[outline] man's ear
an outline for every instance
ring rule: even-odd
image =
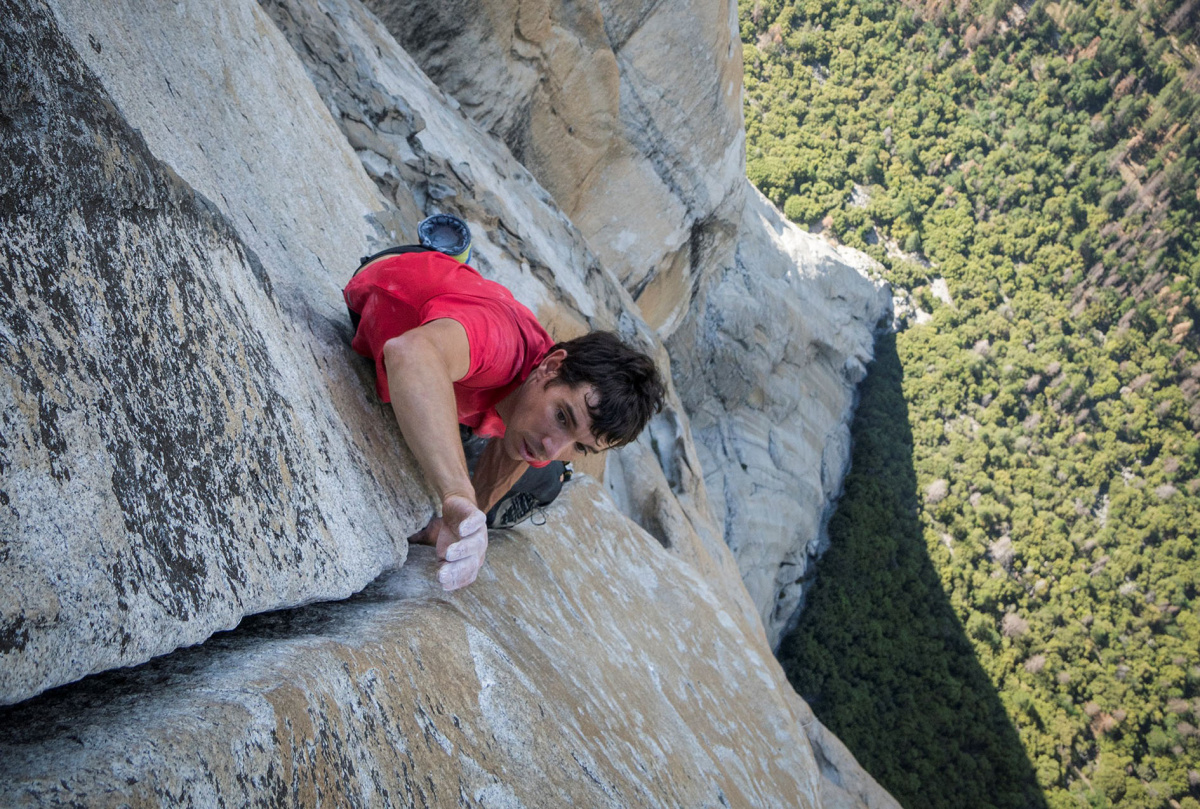
[[[557,377],[560,366],[567,356],[565,349],[557,349],[544,357],[536,368],[536,372],[548,380]]]

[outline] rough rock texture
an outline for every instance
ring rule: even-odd
[[[507,143],[587,237],[595,252],[636,297],[645,319],[665,337],[673,331],[713,264],[725,263],[731,255],[745,187],[741,94],[741,47],[737,36],[736,3],[692,0],[671,3],[636,1],[462,0],[432,4],[410,0],[366,0],[423,69],[473,117]]]
[[[436,4],[399,0],[366,0],[435,81],[483,125],[505,140],[579,227],[605,265],[616,272],[646,319],[666,342],[686,411],[703,422],[701,464],[713,493],[696,496],[667,496],[638,494],[636,485],[614,484],[617,499],[641,525],[659,537],[691,524],[702,537],[718,533],[730,544],[772,644],[777,644],[801,602],[809,561],[824,550],[823,526],[848,462],[848,428],[855,387],[872,352],[874,331],[888,301],[865,276],[870,260],[859,252],[835,249],[787,224],[744,178],[744,135],[741,125],[741,57],[735,6],[721,2],[650,3],[465,0]],[[620,459],[636,480],[653,474],[655,452],[644,446],[641,461],[626,454]]]
[[[241,615],[354,593],[385,568],[404,562],[406,536],[427,519],[430,508],[387,409],[374,401],[369,365],[352,356],[340,289],[361,254],[406,237],[403,229],[436,207],[462,213],[476,231],[476,265],[505,284],[564,339],[591,327],[612,327],[651,347],[655,341],[626,294],[528,172],[454,109],[360,5],[341,4],[337,26],[313,3],[272,10],[313,23],[290,32],[305,55],[349,139],[342,136],[286,39],[254,3],[178,5],[170,18],[134,2],[93,8],[76,0],[55,3],[61,35],[47,14],[13,12],[26,25],[6,29],[11,171],[5,206],[9,286],[4,287],[5,417],[4,517],[10,550],[0,561],[8,587],[0,598],[5,658],[0,699],[7,703],[105,667],[136,663],[235,625]],[[674,538],[674,550],[741,590],[731,560],[713,561],[694,532]],[[66,153],[70,172],[44,157]],[[716,528],[703,535],[719,551]]]
[[[755,625],[726,611],[723,596],[618,513],[601,486],[584,479],[569,485],[551,511],[573,515],[561,529],[528,527],[496,541],[478,585],[448,596],[432,585],[433,559],[427,548],[414,551],[409,564],[348,601],[264,616],[204,645],[125,673],[106,675],[0,713],[0,805],[252,805],[594,807],[895,806],[869,778],[821,778],[821,769],[845,754],[839,743],[825,739],[804,703],[791,690]],[[73,719],[69,734],[55,725],[62,715]],[[800,729],[814,729],[815,751]]]
[[[0,0],[0,479],[0,702],[28,701],[0,712],[0,805],[355,805],[385,801],[426,805],[894,805],[796,698],[780,672],[712,511],[689,419],[676,397],[639,443],[610,457],[605,488],[581,481],[554,509],[554,526],[496,543],[480,583],[449,597],[433,586],[431,559],[422,555],[354,600],[251,619],[234,633],[208,637],[251,613],[344,597],[407,558],[405,536],[429,516],[430,500],[386,408],[374,401],[370,364],[351,355],[339,290],[359,255],[411,236],[417,218],[442,209],[471,221],[481,272],[506,284],[561,337],[607,326],[667,357],[627,291],[529,172],[454,107],[356,0],[183,1],[165,9],[134,2]],[[99,675],[31,696],[89,673],[136,663],[165,655],[130,672]],[[618,515],[608,493],[652,532],[644,534]]]
[[[503,145],[472,127],[359,3],[330,0],[321,3],[266,0],[264,6],[295,46],[318,89],[381,190],[403,211],[415,204],[450,210],[469,221],[476,235],[476,263],[483,272],[510,287],[558,339],[568,339],[589,328],[614,329],[659,357],[660,367],[668,368],[666,353],[619,282],[589,250],[581,236],[532,177]],[[672,551],[726,590],[735,608],[754,613],[711,511],[687,417],[669,379],[666,406],[635,445],[606,455],[599,467],[582,460],[577,467],[604,476],[630,514]]]
[[[16,701],[87,673],[147,659],[235,625],[243,615],[285,605],[348,596],[406,557],[405,537],[429,512],[420,480],[349,351],[336,274],[324,268],[360,248],[372,227],[362,217],[381,204],[346,143],[318,116],[325,110],[283,39],[252,6],[219,7],[218,23],[256,32],[254,57],[282,64],[263,82],[263,69],[221,73],[222,60],[252,60],[242,39],[196,36],[169,75],[146,62],[129,76],[126,91],[154,111],[138,122],[146,135],[186,138],[195,157],[209,149],[210,161],[164,165],[129,122],[41,5],[11,2],[3,10],[0,196],[3,266],[0,270],[0,614],[0,702]],[[111,31],[88,34],[83,47],[99,61],[136,47],[146,61],[158,54],[155,27],[115,17]],[[275,155],[240,115],[245,110],[318,122],[283,130],[280,145],[290,156]],[[202,106],[210,113],[183,123],[155,99],[181,93],[180,110]],[[140,95],[139,76],[163,93]],[[306,165],[312,173],[281,170],[283,163]]]
[[[755,191],[747,199],[736,264],[711,285],[701,311],[693,312],[669,342],[679,391],[686,405],[710,496],[724,523],[724,535],[759,612],[771,644],[776,646],[800,604],[812,559],[826,547],[825,523],[850,461],[850,423],[854,392],[873,353],[873,329],[890,312],[888,291],[872,284],[830,246],[786,221],[764,196]]]

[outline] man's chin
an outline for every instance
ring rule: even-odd
[[[510,459],[524,462],[525,458],[521,450],[521,439],[515,439],[512,443],[506,442],[504,446],[506,454]]]

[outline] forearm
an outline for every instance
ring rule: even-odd
[[[384,359],[388,375],[388,385],[394,413],[404,438],[428,480],[434,487],[443,502],[452,495],[464,496],[474,501],[476,495],[469,476],[459,436],[456,405],[452,382],[433,345],[427,340],[416,338],[385,347]]]
[[[438,492],[442,509],[435,540],[437,553],[444,562],[438,571],[438,579],[447,591],[472,584],[483,564],[488,542],[485,514],[478,509],[459,437],[454,382],[464,376],[469,368],[469,346],[464,328],[453,319],[437,319],[388,341],[382,350],[394,413],[403,435],[428,480]]]
[[[476,466],[473,483],[477,505],[485,513],[495,505],[515,484],[529,467],[524,461],[512,459],[502,452],[500,442],[494,438],[486,446]]]

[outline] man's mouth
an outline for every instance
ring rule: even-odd
[[[528,463],[535,462],[537,459],[526,439],[522,439],[520,445],[520,453],[524,461]]]

